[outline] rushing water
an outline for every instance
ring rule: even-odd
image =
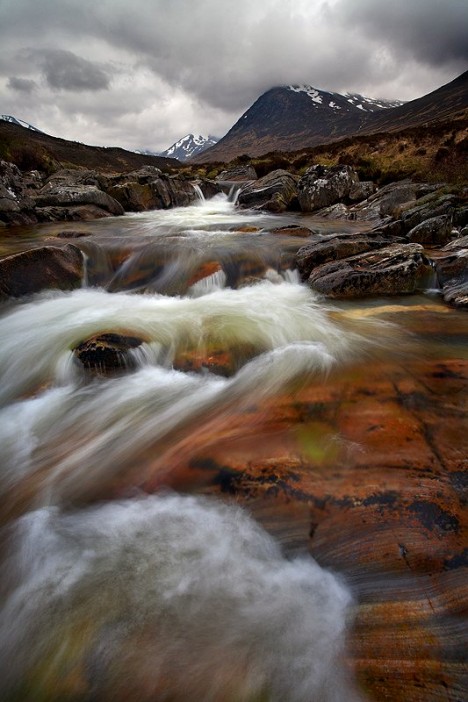
[[[369,306],[366,314],[334,309],[301,284],[291,266],[294,252],[305,240],[268,233],[271,228],[294,220],[238,210],[226,197],[166,212],[152,212],[78,225],[85,237],[75,239],[88,261],[84,288],[73,292],[45,292],[6,308],[1,319],[0,372],[0,417],[3,581],[0,620],[1,700],[92,700],[254,702],[344,702],[356,697],[344,663],[345,632],[351,598],[346,585],[307,556],[285,556],[274,541],[242,508],[205,497],[163,491],[174,483],[170,474],[216,436],[240,437],[248,430],[255,437],[255,420],[248,420],[252,405],[326,376],[347,364],[366,362],[403,337]],[[135,352],[136,369],[113,377],[89,376],[74,358],[73,348],[84,339],[104,331],[131,334],[145,341]],[[214,349],[229,351],[237,363],[230,377],[176,370],[180,353],[204,354]],[[77,224],[31,228],[3,241],[3,251],[36,246]],[[148,484],[160,488],[154,496],[143,493]],[[208,274],[201,278],[195,274],[205,266]]]

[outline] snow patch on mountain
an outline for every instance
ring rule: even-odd
[[[20,119],[15,118],[14,116],[8,115],[0,115],[0,120],[4,121],[21,126],[36,132],[41,133],[45,133],[40,130],[32,125]]]
[[[387,100],[369,98],[358,94],[345,93],[345,95],[317,89],[311,86],[305,85],[288,85],[286,89],[298,93],[304,93],[314,102],[316,107],[320,106],[325,107],[327,106],[334,110],[340,110],[344,109],[350,111],[346,103],[365,112],[374,112],[381,109],[386,109],[396,107],[402,105],[402,101],[395,100],[391,101]]]

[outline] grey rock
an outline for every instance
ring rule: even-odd
[[[311,288],[329,297],[336,298],[356,298],[370,296],[385,296],[412,293],[424,286],[433,275],[433,271],[421,245],[413,243],[407,244],[396,244],[341,260],[325,263],[312,270],[308,282]]]
[[[32,249],[0,259],[0,297],[19,297],[36,293],[46,289],[70,290],[81,286],[84,270],[83,255],[77,247],[68,244],[62,248],[49,246]]]
[[[288,209],[297,209],[297,178],[285,170],[278,169],[255,181],[246,184],[242,189],[238,197],[238,202],[240,206],[258,209],[262,209],[274,212],[282,212]]]
[[[411,229],[407,234],[408,241],[426,245],[437,246],[443,245],[450,241],[452,234],[451,216],[447,215],[441,215],[437,217],[432,217],[422,222]]]
[[[349,166],[343,165],[328,167],[320,165],[314,165],[306,171],[305,175],[299,180],[298,187],[298,198],[300,207],[302,211],[314,211],[331,206],[338,202],[348,199],[352,188],[360,181],[356,171]]]
[[[246,181],[257,180],[258,176],[253,166],[249,165],[243,166],[238,166],[224,170],[216,177],[216,181],[232,181],[239,182]]]
[[[93,205],[107,211],[113,215],[120,215],[124,214],[124,210],[122,206],[118,201],[107,194],[94,185],[65,185],[48,182],[39,192],[34,198],[37,207],[64,207],[80,205]]]
[[[296,256],[296,264],[303,280],[307,280],[315,267],[330,261],[335,261],[343,259],[386,246],[392,243],[391,238],[370,234],[355,234],[339,233],[321,237],[299,249]]]

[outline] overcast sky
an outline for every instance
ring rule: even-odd
[[[255,99],[272,86],[288,84],[309,84],[326,90],[358,92],[371,97],[413,100],[448,82],[468,68],[468,0],[0,0],[0,113],[14,115],[55,136],[100,145],[117,145],[132,149],[162,150],[189,132],[223,136]]]

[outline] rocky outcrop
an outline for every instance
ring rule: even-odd
[[[357,173],[350,166],[344,165],[329,167],[321,165],[314,165],[306,171],[305,175],[299,180],[297,196],[301,210],[305,212],[310,212],[322,209],[344,200],[349,200],[351,191],[353,195],[353,199],[357,199],[359,178]]]
[[[432,217],[422,222],[411,229],[407,234],[408,241],[430,246],[438,246],[446,244],[451,238],[452,228],[451,217],[448,215],[441,215],[437,217]]]
[[[11,297],[15,298],[36,293],[48,289],[68,290],[80,287],[84,272],[83,255],[77,247],[68,244],[62,248],[47,246],[30,250],[0,259],[0,297],[6,298]]]
[[[432,269],[420,244],[396,244],[373,251],[337,261],[325,263],[313,269],[308,279],[308,284],[313,289],[331,298],[356,298],[377,295],[381,296],[411,293],[425,286],[432,277]]]
[[[101,375],[112,375],[121,371],[134,369],[137,365],[136,357],[130,352],[134,349],[137,348],[143,343],[143,339],[136,337],[115,333],[106,333],[94,336],[80,343],[74,350],[74,355],[83,368],[96,374]]]
[[[53,182],[49,182],[44,186],[34,198],[36,207],[40,208],[49,207],[70,207],[86,205],[90,205],[99,208],[112,215],[120,215],[124,214],[124,210],[121,204],[117,200],[101,190],[94,185],[70,184],[64,185],[58,185]]]
[[[116,177],[111,180],[107,189],[107,193],[118,201],[125,211],[144,211],[150,209],[166,209],[179,206],[185,206],[197,199],[195,189],[189,181],[165,175],[157,168],[147,166],[136,171]]]
[[[258,176],[253,166],[249,165],[243,166],[238,166],[224,170],[216,177],[216,181],[228,181],[241,182],[246,181],[257,180]]]
[[[456,239],[447,245],[441,250],[441,254],[434,258],[434,263],[439,284],[445,301],[450,304],[457,307],[468,307],[468,236],[464,236]]]
[[[357,234],[339,233],[323,236],[309,244],[300,248],[296,257],[296,263],[303,280],[307,280],[314,269],[318,266],[330,261],[336,261],[387,246],[395,242],[393,239],[379,235],[367,234]]]
[[[92,170],[80,169],[61,169],[44,181],[36,171],[23,175],[15,165],[0,161],[0,223],[11,224],[24,224],[51,221],[70,221],[89,220],[102,217],[123,215],[125,211],[138,211],[185,206],[196,200],[198,196],[192,184],[187,180],[165,174],[153,166],[147,166],[126,174],[115,176],[105,175]],[[212,183],[208,197],[222,189]]]
[[[242,189],[238,197],[238,204],[243,207],[266,210],[272,212],[279,213],[289,209],[298,209],[297,200],[297,178],[287,171],[278,169],[255,181],[247,184]]]
[[[34,215],[34,203],[30,197],[21,172],[16,165],[5,161],[0,161],[0,223],[9,224],[29,224],[37,221]]]

